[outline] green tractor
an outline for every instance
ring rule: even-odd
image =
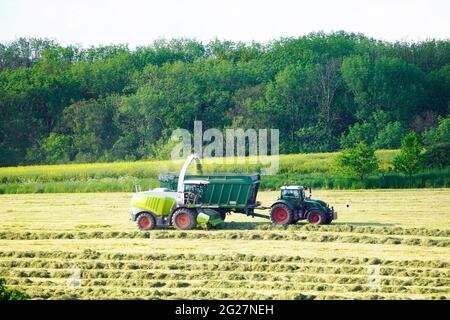
[[[161,187],[147,191],[134,193],[131,203],[131,220],[136,221],[139,230],[149,230],[158,227],[172,226],[179,230],[190,230],[199,226],[205,228],[220,226],[228,213],[238,213],[270,219],[273,223],[285,225],[293,224],[302,219],[306,219],[311,224],[328,224],[337,217],[336,212],[323,201],[313,199],[305,196],[304,187],[300,186],[285,186],[281,188],[281,194],[278,200],[269,207],[263,207],[256,199],[260,182],[260,174],[249,175],[227,174],[203,175],[200,159],[195,153],[187,158],[179,174],[168,174],[160,175],[160,181]],[[188,168],[193,160],[196,161],[198,174],[194,175],[185,174]],[[270,215],[258,213],[254,210],[270,210]]]
[[[337,212],[331,207],[323,201],[311,198],[311,188],[309,198],[305,194],[305,188],[302,186],[283,186],[281,189],[281,193],[278,199],[271,207],[271,211],[270,218],[273,223],[282,224],[295,224],[297,221],[305,219],[312,224],[330,224],[332,220],[337,219]]]

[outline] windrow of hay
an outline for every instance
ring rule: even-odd
[[[182,232],[170,230],[172,231],[135,232],[64,232],[60,233],[40,232],[35,233],[31,232],[0,232],[0,239],[11,240],[31,240],[54,239],[112,239],[116,238],[123,239],[145,238],[154,239],[176,239],[180,238],[191,239],[219,240],[226,239],[253,240],[273,240],[284,241],[288,240],[312,242],[331,242],[354,243],[379,244],[390,244],[420,246],[450,247],[450,239],[440,239],[404,237],[382,236],[367,236],[361,233],[356,233],[353,235],[344,235],[322,232],[318,233],[312,232],[301,233],[291,232],[247,231],[237,231],[193,232]],[[441,230],[435,233],[441,235]]]

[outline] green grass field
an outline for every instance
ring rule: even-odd
[[[328,226],[311,226],[302,222],[285,228],[271,225],[268,220],[235,214],[228,216],[224,228],[218,230],[181,232],[170,229],[138,232],[134,223],[128,220],[130,193],[97,193],[0,195],[0,276],[5,278],[9,286],[18,287],[35,299],[99,299],[116,298],[177,299],[181,298],[200,299],[448,299],[450,295],[450,189],[410,189],[406,190],[317,190],[312,196],[330,202],[338,211],[339,219]],[[258,198],[268,205],[277,197],[277,192],[261,192]],[[79,271],[79,287],[74,286],[73,277]]]

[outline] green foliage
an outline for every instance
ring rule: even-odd
[[[448,113],[449,104],[450,96],[450,65],[448,61],[447,64],[437,69],[432,70],[427,76],[427,83],[426,90],[427,88],[428,101],[429,105],[432,105],[437,114],[443,116]]]
[[[373,144],[375,138],[376,132],[376,127],[371,123],[365,122],[362,124],[357,123],[350,128],[348,134],[342,136],[340,141],[341,147],[346,148],[352,148],[356,146],[359,142],[363,142],[369,145]]]
[[[370,174],[378,170],[379,166],[379,161],[375,154],[375,150],[369,146],[368,146],[363,142],[359,142],[355,148],[346,149],[341,152],[336,159],[336,164],[338,167],[338,169],[348,175],[358,177],[362,181]]]
[[[394,122],[388,123],[380,130],[375,138],[374,147],[380,149],[396,149],[400,147],[401,141],[406,132],[403,126],[398,120]]]
[[[446,117],[448,118],[440,118],[438,127],[427,130],[423,135],[424,144],[428,146],[431,146],[437,144],[448,143],[450,140],[450,117]]]
[[[377,57],[366,55],[364,56],[353,56],[345,58],[343,62],[342,69],[343,77],[346,83],[355,96],[355,101],[359,104],[361,108],[358,112],[358,116],[363,119],[370,113],[376,110],[384,110],[392,113],[394,120],[407,121],[411,114],[419,111],[425,97],[425,90],[426,76],[417,66],[407,63],[400,58],[394,57],[381,56]]]
[[[8,289],[5,285],[5,279],[1,278],[0,279],[0,300],[24,300],[28,298],[27,295],[20,291],[16,289]]]
[[[450,96],[449,60],[450,50],[449,41],[433,40],[412,44],[377,41],[358,34],[336,32],[331,34],[313,33],[302,37],[281,39],[265,44],[213,40],[206,45],[191,39],[158,40],[147,46],[131,50],[125,45],[100,46],[86,49],[76,46],[63,46],[46,39],[21,39],[0,45],[0,166],[37,163],[84,162],[146,159],[150,157],[167,157],[167,150],[159,152],[158,148],[169,148],[168,140],[173,130],[179,128],[192,129],[194,120],[202,120],[204,128],[278,128],[280,132],[280,152],[285,153],[336,151],[341,147],[353,147],[360,141],[377,148],[397,148],[406,127],[421,132],[426,128],[425,142],[438,139],[441,143],[449,135],[433,132],[434,118],[447,116]],[[50,149],[50,156],[46,154],[45,148]]]
[[[445,168],[450,166],[450,142],[444,143],[436,144],[426,149],[422,156],[423,165],[428,168]]]
[[[341,136],[340,143],[341,147],[346,148],[351,148],[357,145],[360,141],[379,149],[394,149],[399,147],[402,138],[405,134],[404,126],[398,121],[392,121],[392,115],[384,111],[380,110],[372,113],[362,124],[358,123],[350,127],[348,133]]]
[[[70,160],[70,155],[71,151],[72,141],[71,137],[65,135],[52,132],[50,135],[32,148],[29,149],[26,157],[31,162],[44,162],[49,164],[53,164],[67,162]]]
[[[171,154],[173,149],[176,145],[180,143],[180,141],[173,140],[169,140],[166,142],[162,139],[156,143],[152,146],[152,151],[151,151],[153,160],[154,159],[161,160],[167,160],[171,159]]]
[[[111,96],[103,100],[95,100],[81,101],[69,106],[64,110],[58,130],[64,132],[72,138],[73,145],[71,150],[78,162],[93,162],[98,159],[112,148],[114,142],[117,140],[118,130],[113,120],[115,107],[117,109],[118,97]]]
[[[415,132],[411,132],[402,139],[401,145],[400,154],[395,157],[393,162],[395,170],[399,172],[403,173],[411,177],[412,175],[420,169],[421,159],[423,148],[420,138]]]

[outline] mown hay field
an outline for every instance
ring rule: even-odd
[[[0,276],[5,278],[9,286],[21,288],[33,299],[217,299],[449,299],[450,292],[450,189],[413,189],[409,190],[368,190],[352,191],[321,190],[314,192],[313,196],[332,203],[339,212],[339,218],[332,225],[317,227],[300,223],[284,228],[271,225],[267,220],[234,214],[227,217],[227,222],[223,229],[182,232],[170,229],[139,232],[128,218],[130,193],[0,195]],[[259,197],[267,206],[277,197],[277,192],[261,192]]]

